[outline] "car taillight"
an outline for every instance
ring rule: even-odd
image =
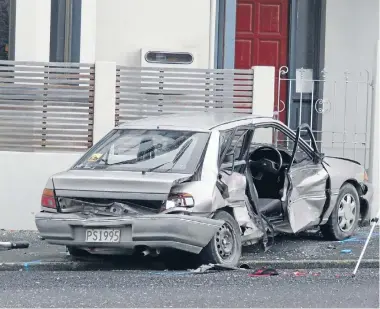
[[[165,208],[168,209],[175,207],[184,207],[188,208],[193,207],[195,203],[192,195],[187,193],[177,193],[179,194],[175,194],[169,195],[167,202],[166,200]]]
[[[56,209],[56,204],[54,190],[45,188],[42,195],[41,200],[41,206],[44,207],[49,208]]]

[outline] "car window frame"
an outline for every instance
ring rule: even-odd
[[[249,136],[249,132],[253,130],[252,124],[247,125],[247,124],[243,125],[240,125],[235,127],[231,129],[226,130],[226,131],[230,130],[233,132],[229,137],[229,139],[225,149],[222,155],[219,159],[218,168],[219,170],[222,169],[223,163],[223,161],[229,150],[235,137],[238,130],[241,129],[246,129],[244,133],[239,137],[243,136],[242,146],[238,155],[235,159],[234,162],[238,162],[242,160],[241,157],[247,149],[247,145],[249,145],[248,140],[247,140]],[[235,144],[234,149],[236,146]]]
[[[296,134],[292,132],[289,128],[282,124],[280,124],[276,122],[261,122],[263,123],[258,123],[253,125],[254,127],[254,131],[258,128],[264,128],[271,127],[276,129],[280,131],[293,141],[294,145],[296,141]],[[309,158],[308,163],[309,161],[313,162],[315,155],[315,151],[311,149],[309,145],[301,138],[300,137],[298,145],[301,149],[302,150],[307,154]],[[254,132],[253,133],[252,138],[250,142],[250,146],[252,143],[252,141],[254,137]],[[293,164],[297,164],[296,162]]]

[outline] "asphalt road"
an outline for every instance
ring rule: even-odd
[[[352,269],[326,269],[324,270],[310,270],[296,274],[294,270],[288,271],[279,271],[279,276],[250,278],[249,272],[229,271],[200,274],[193,274],[188,272],[146,271],[51,272],[27,271],[0,272],[0,307],[187,307],[300,307],[307,308],[316,307],[347,308],[352,307],[359,308],[368,307],[379,308],[379,269],[360,269],[356,278],[351,278]]]

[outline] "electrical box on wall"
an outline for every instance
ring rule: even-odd
[[[164,50],[160,49],[150,48],[152,49],[141,49],[141,67],[155,67],[178,68],[197,68],[197,60],[195,56],[195,52],[191,50],[185,51]]]

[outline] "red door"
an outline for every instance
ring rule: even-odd
[[[275,87],[275,110],[277,110],[278,94],[278,71],[281,66],[286,66],[288,61],[288,38],[289,6],[289,0],[237,0],[236,40],[235,47],[235,68],[240,69],[247,69],[257,65],[274,66],[276,70]],[[285,85],[281,85],[280,100],[286,103],[286,89]],[[286,109],[280,113],[280,120],[285,122],[286,116]],[[285,108],[280,104],[280,110]]]

